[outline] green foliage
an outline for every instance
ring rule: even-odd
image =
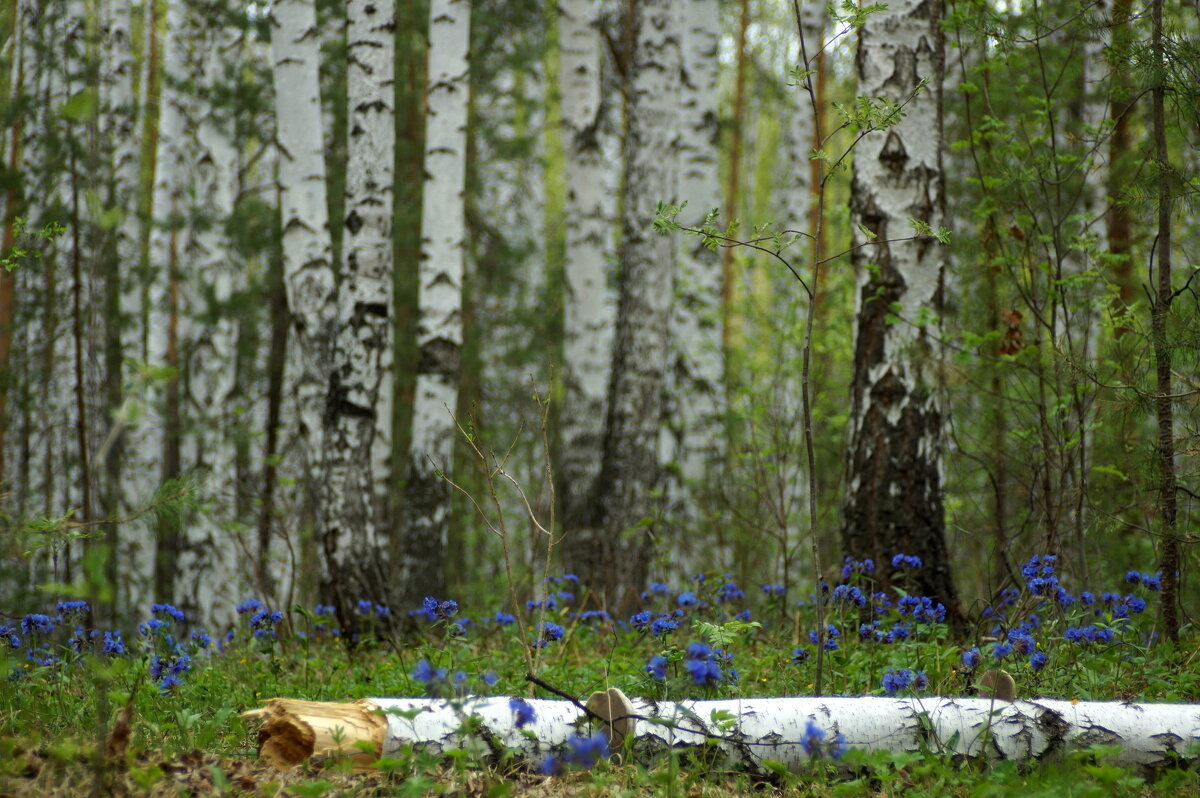
[[[55,221],[48,222],[39,229],[28,230],[28,219],[18,216],[13,221],[15,244],[6,252],[0,254],[0,267],[10,272],[23,265],[28,265],[43,259],[46,249],[67,232],[67,228]]]

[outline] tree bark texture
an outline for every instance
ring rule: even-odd
[[[672,752],[691,751],[704,763],[717,751],[727,766],[766,774],[768,760],[800,772],[813,757],[806,749],[810,725],[822,733],[821,752],[827,757],[839,734],[848,748],[916,753],[927,749],[988,761],[1062,761],[1070,752],[1100,744],[1121,747],[1115,762],[1147,772],[1174,766],[1200,743],[1200,713],[1195,705],[1082,702],[1042,699],[1010,702],[980,698],[797,697],[665,702],[632,699],[632,758],[646,767]],[[344,730],[340,752],[357,752],[356,742],[372,743],[377,755],[389,756],[409,745],[433,754],[501,746],[534,761],[552,753],[561,753],[572,736],[589,733],[582,710],[567,701],[529,699],[535,719],[522,729],[516,728],[514,712],[507,697],[469,697],[452,702],[417,698],[372,698],[349,704],[271,699],[264,708],[246,714],[265,720],[260,736],[260,753],[278,766],[298,764],[306,758],[337,753],[325,729],[336,724]],[[477,718],[482,731],[466,736],[461,731],[467,718]],[[622,715],[616,714],[613,725],[619,729]],[[732,720],[724,727],[717,720],[723,716]],[[319,735],[325,741],[321,748],[314,745]]]
[[[181,411],[187,421],[181,436],[181,467],[203,479],[204,506],[185,521],[177,594],[196,621],[214,628],[233,622],[235,608],[251,586],[239,564],[252,554],[236,517],[237,471],[236,432],[239,422],[236,397],[237,321],[229,306],[235,295],[245,290],[246,268],[225,232],[235,206],[239,159],[234,130],[215,106],[214,97],[221,92],[227,66],[239,61],[239,36],[212,4],[197,4],[186,7],[182,30],[174,42],[183,48],[184,73],[170,78],[184,78],[191,93],[183,105],[187,114],[184,130],[188,185],[195,187],[187,212],[189,227],[180,252],[179,313],[186,330],[180,341],[182,381]]]
[[[430,48],[425,145],[425,183],[422,220],[422,255],[419,267],[419,301],[417,331],[418,361],[411,442],[406,471],[404,522],[398,555],[404,576],[401,601],[414,607],[424,596],[440,594],[443,587],[442,558],[446,540],[450,490],[441,474],[450,470],[456,430],[453,414],[456,409],[462,343],[462,303],[465,223],[463,197],[465,178],[470,0],[433,0],[430,5]]]
[[[855,150],[851,203],[853,221],[875,234],[872,244],[862,232],[855,232],[854,264],[858,273],[846,500],[842,531],[844,553],[886,565],[897,552],[921,557],[924,565],[916,574],[918,592],[942,602],[953,614],[956,598],[945,539],[941,459],[946,418],[940,395],[941,359],[936,320],[920,325],[921,313],[942,313],[945,249],[931,237],[889,242],[912,235],[909,218],[926,222],[936,230],[944,221],[941,157],[941,92],[943,46],[939,23],[942,5],[905,0],[869,17],[860,31],[856,62],[860,94],[904,104],[905,117],[893,127],[866,135]],[[929,84],[917,92],[921,80]]]
[[[605,95],[601,73],[600,0],[567,0],[560,5],[559,32],[562,91],[562,115],[565,143],[564,181],[566,188],[565,216],[567,220],[565,261],[563,374],[564,392],[561,431],[562,443],[555,484],[568,517],[577,517],[599,472],[612,353],[613,328],[616,312],[616,296],[610,287],[608,259],[614,230],[615,203],[605,188],[605,176],[614,170],[609,166],[604,138],[611,135],[612,98]]]
[[[651,551],[651,536],[641,524],[656,512],[653,492],[659,483],[659,441],[662,413],[662,387],[668,364],[668,335],[673,293],[674,242],[652,231],[658,202],[671,202],[676,191],[675,158],[680,57],[673,9],[667,0],[649,0],[635,4],[632,87],[627,124],[624,234],[608,406],[600,471],[580,514],[564,517],[569,568],[613,611],[618,611],[645,586]]]
[[[286,595],[301,529],[321,530],[320,501],[323,443],[332,358],[332,333],[336,319],[335,273],[332,266],[327,199],[325,158],[322,132],[315,0],[279,0],[272,8],[272,51],[278,154],[279,201],[282,227],[283,280],[290,318],[281,416],[283,431],[281,476],[294,480],[301,488],[281,502],[282,523],[275,525],[277,537],[272,547],[275,573],[282,592]]]
[[[699,502],[713,487],[711,481],[718,479],[724,451],[725,367],[723,340],[721,257],[697,236],[680,236],[675,239],[678,265],[671,323],[662,463],[670,466],[667,488],[668,513],[683,532],[670,542],[678,552],[705,513]],[[689,203],[678,220],[685,225],[699,228],[706,214],[719,206],[721,195],[718,158],[719,140],[717,72],[720,20],[717,0],[690,0],[678,10],[682,65],[679,92],[679,198]]]
[[[325,439],[325,525],[321,535],[328,563],[330,584],[345,612],[359,599],[386,600],[386,583],[370,577],[387,560],[391,518],[389,506],[392,435],[392,224],[395,129],[394,108],[395,4],[389,0],[353,0],[347,4],[348,153],[343,248],[343,272],[339,287],[337,327]]]

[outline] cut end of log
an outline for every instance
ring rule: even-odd
[[[586,703],[587,709],[605,720],[601,730],[608,739],[610,751],[615,751],[623,746],[625,738],[634,734],[635,720],[632,716],[633,712],[632,704],[622,691],[616,688],[609,688],[608,690],[594,692]]]
[[[292,767],[308,759],[321,759],[339,756],[349,757],[357,769],[368,769],[382,753],[387,721],[372,702],[362,700],[352,703],[318,702],[281,698],[273,698],[266,701],[263,707],[242,713],[242,718],[263,720],[258,736],[259,755],[268,763],[280,769]]]

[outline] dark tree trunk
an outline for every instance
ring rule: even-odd
[[[920,556],[924,567],[905,574],[905,588],[943,603],[953,619],[957,614],[957,599],[946,545],[941,470],[945,417],[940,395],[941,361],[936,319],[922,323],[921,313],[941,314],[943,300],[944,248],[932,237],[904,240],[913,233],[907,222],[910,216],[938,228],[945,218],[941,155],[943,44],[939,23],[941,4],[905,1],[871,17],[860,31],[857,64],[860,92],[905,104],[905,118],[894,126],[865,136],[855,151],[851,206],[855,224],[874,233],[874,240],[858,232],[854,260],[859,276],[846,499],[842,536],[845,553],[857,559],[872,558],[885,585],[896,584],[900,575],[890,564],[897,553]],[[928,79],[928,88],[917,92],[920,80]]]

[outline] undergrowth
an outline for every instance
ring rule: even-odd
[[[1109,749],[1088,749],[1053,767],[958,762],[932,751],[868,755],[834,746],[805,773],[757,777],[714,763],[644,767],[588,758],[591,768],[560,762],[540,773],[538,763],[485,763],[407,751],[368,774],[336,761],[280,773],[256,761],[256,727],[238,716],[274,696],[332,701],[439,693],[556,697],[529,680],[527,646],[540,650],[537,680],[578,698],[614,685],[632,696],[660,699],[804,695],[813,692],[814,595],[791,595],[780,585],[738,586],[726,576],[702,573],[684,585],[650,584],[641,597],[643,608],[629,618],[611,618],[571,574],[549,578],[522,627],[508,611],[432,596],[421,607],[396,610],[362,601],[357,636],[343,637],[332,607],[275,609],[251,598],[238,607],[237,624],[221,632],[192,628],[178,609],[158,604],[135,630],[93,629],[91,607],[85,601],[62,601],[43,612],[5,618],[0,628],[0,794],[80,794],[103,779],[103,792],[174,794],[523,794],[534,793],[720,795],[766,788],[817,794],[876,795],[1049,795],[1172,794],[1200,789],[1200,781],[1186,768],[1163,773],[1152,783],[1109,762]],[[904,576],[922,565],[901,553],[888,563],[846,561],[838,586],[824,586],[826,692],[842,695],[972,695],[983,670],[1002,668],[1013,674],[1020,697],[1138,701],[1194,702],[1200,694],[1193,635],[1178,649],[1157,640],[1154,618],[1158,575],[1131,570],[1122,584],[1077,591],[1059,582],[1053,557],[1034,557],[1022,570],[1023,583],[974,613],[974,626],[963,640],[952,639],[941,605],[903,592]],[[874,574],[883,567],[901,573],[892,595],[873,591]],[[391,630],[415,621],[419,631],[402,639]]]

